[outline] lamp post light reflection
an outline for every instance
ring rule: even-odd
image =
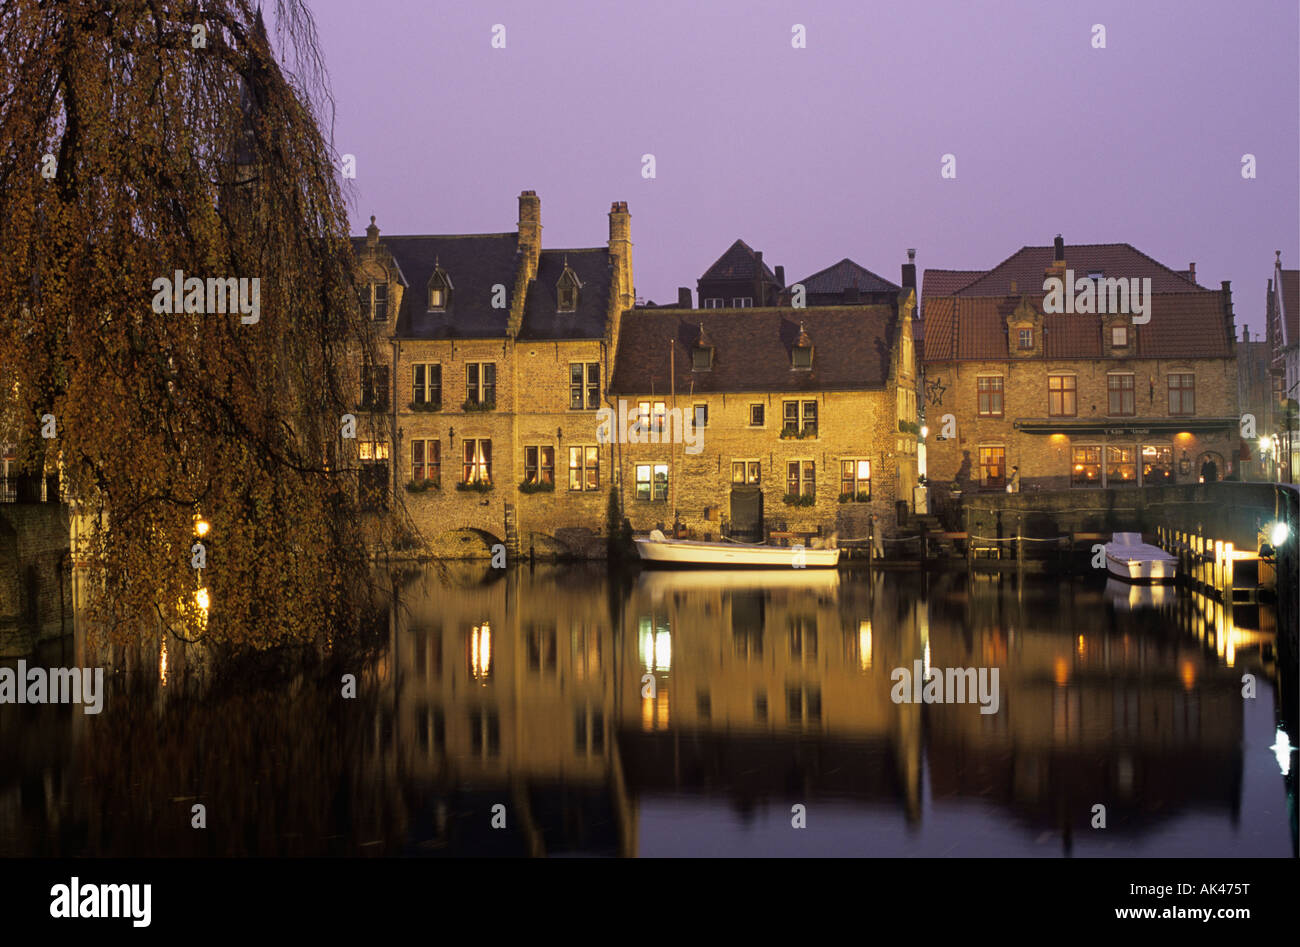
[[[487,621],[480,626],[474,626],[471,633],[470,642],[470,662],[472,675],[475,680],[485,683],[491,677],[492,646],[490,625]]]

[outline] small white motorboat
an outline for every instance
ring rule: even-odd
[[[1141,533],[1129,532],[1116,532],[1105,546],[1107,569],[1110,575],[1127,582],[1143,584],[1173,582],[1176,576],[1177,558],[1159,547],[1143,542]]]
[[[647,538],[634,539],[637,551],[642,561],[660,565],[730,567],[803,568],[828,568],[838,565],[840,551],[832,539],[827,545],[831,548],[813,548],[809,546],[790,546],[750,545],[739,543],[667,539],[661,531],[653,530]]]

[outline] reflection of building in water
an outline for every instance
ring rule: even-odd
[[[635,798],[644,792],[718,790],[732,795],[742,807],[769,798],[844,794],[898,803],[914,818],[919,815],[919,709],[889,701],[889,670],[916,655],[915,603],[878,583],[820,575],[757,579],[661,573],[644,577],[627,598],[592,593],[607,582],[599,571],[542,569],[509,573],[448,591],[418,581],[400,591],[394,608],[392,662],[376,721],[375,761],[403,780],[410,798],[412,841],[415,851],[636,852]],[[499,802],[506,807],[506,831],[491,830],[488,812]]]
[[[1241,651],[1234,668],[1225,645],[1235,639],[1219,605],[1210,610],[1209,643],[1202,621],[1200,641],[1172,612],[1194,610],[1197,598],[1180,589],[1167,603],[1141,610],[1080,585],[1025,592],[1018,599],[970,584],[965,595],[955,590],[934,599],[928,636],[932,664],[937,667],[1001,667],[1000,712],[986,716],[970,705],[935,705],[926,707],[928,754],[935,795],[991,796],[1032,823],[1045,823],[1068,832],[1088,828],[1093,804],[1106,804],[1111,831],[1145,830],[1192,807],[1226,810],[1235,818],[1240,804],[1242,761]],[[1214,643],[1216,617],[1219,647]]]
[[[482,569],[468,574],[483,577],[448,592],[433,582],[415,582],[400,590],[394,611],[392,652],[396,669],[389,682],[390,700],[379,710],[377,751],[408,784],[418,848],[549,853],[568,850],[615,853],[635,844],[629,815],[615,790],[621,782],[610,735],[616,677],[606,666],[614,654],[607,600],[591,594],[594,585],[605,580],[594,570],[586,582],[571,570],[560,583],[552,569],[539,570],[538,578],[516,569],[501,574]],[[505,806],[506,831],[491,829],[486,813],[497,803]]]
[[[919,716],[916,706],[894,704],[889,697],[890,669],[919,655],[914,602],[877,578],[874,588],[865,576],[771,571],[700,573],[657,572],[642,574],[629,600],[627,625],[638,641],[636,666],[623,668],[618,739],[629,784],[641,791],[716,791],[731,795],[744,810],[763,800],[801,801],[831,794],[898,802],[912,818],[919,816]],[[877,626],[890,631],[876,636]]]

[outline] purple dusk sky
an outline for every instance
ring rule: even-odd
[[[637,295],[669,303],[739,236],[795,281],[847,256],[896,283],[907,247],[916,247],[919,268],[989,268],[1026,244],[1127,242],[1177,270],[1194,260],[1202,286],[1232,280],[1237,324],[1262,330],[1265,289],[1278,248],[1287,269],[1300,266],[1300,11],[1293,0],[1050,2],[907,2],[728,0],[449,3],[420,0],[311,0],[338,107],[334,136],[337,151],[357,155],[353,233],[374,214],[384,234],[503,232],[515,229],[518,191],[533,188],[542,198],[543,247],[603,245],[611,201],[630,203]],[[940,179],[943,154],[956,155],[956,180]],[[791,48],[793,24],[806,26],[807,49]],[[657,178],[642,179],[641,155],[655,155]],[[1257,179],[1241,177],[1246,152],[1257,157]],[[506,49],[491,48],[491,30],[506,25]],[[1092,48],[1092,25],[1106,27],[1106,49]]]

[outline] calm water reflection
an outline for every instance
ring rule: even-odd
[[[1278,681],[1271,611],[1239,608],[1233,616],[1191,593],[1095,585],[877,573],[649,573],[617,582],[596,567],[485,568],[440,566],[410,576],[377,613],[383,646],[357,668],[357,698],[342,700],[337,677],[181,697],[179,656],[169,655],[166,684],[153,674],[117,675],[105,713],[88,717],[75,708],[0,706],[0,855],[292,854],[915,855],[1294,855],[1294,771],[1284,777],[1275,751],[1279,686],[1294,696],[1294,680]],[[918,660],[933,667],[1000,667],[1000,711],[987,716],[975,705],[894,704],[890,672]],[[46,666],[78,661],[83,645],[71,641],[39,657]],[[1092,805],[1106,805],[1108,829],[1090,828]],[[1255,701],[1240,696],[1246,671],[1260,681]],[[207,829],[189,826],[195,802],[207,806]],[[790,828],[794,804],[807,806],[807,829]],[[495,805],[505,806],[505,829],[491,828]]]

